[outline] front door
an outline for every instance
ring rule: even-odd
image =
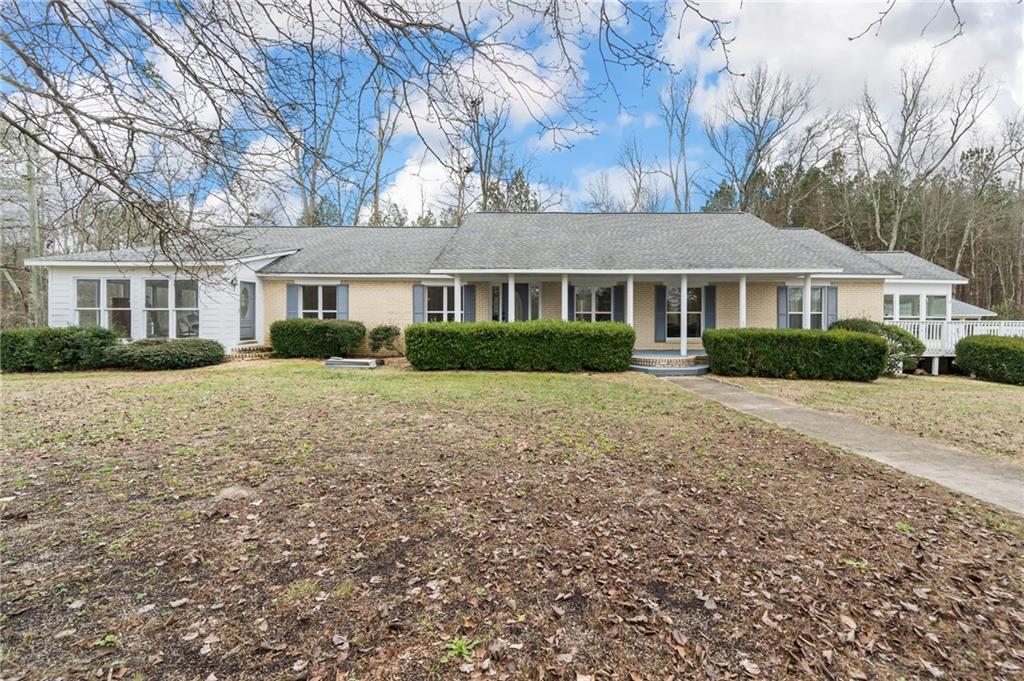
[[[255,282],[243,282],[239,283],[240,289],[240,341],[247,341],[255,339],[255,314],[256,304],[255,295],[256,287]]]

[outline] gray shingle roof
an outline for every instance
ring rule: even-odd
[[[897,273],[880,262],[869,257],[835,240],[821,232],[811,229],[788,228],[781,231],[807,249],[826,256],[834,267],[841,268],[844,274],[881,275],[897,275]]]
[[[819,252],[809,251],[779,230],[751,215],[740,213],[634,214],[539,213],[530,214],[477,213],[468,216],[436,261],[434,270],[492,270],[665,271],[700,269],[830,270],[829,258]]]
[[[275,273],[334,274],[424,274],[429,272],[436,257],[455,232],[452,228],[339,227],[335,228],[318,228],[314,241],[295,254],[285,256],[262,268],[260,272]]]
[[[997,313],[988,309],[955,299],[952,300],[951,314],[954,318],[977,317],[996,317]]]
[[[904,251],[868,251],[863,254],[911,280],[934,280],[956,282],[965,282],[966,279],[955,273],[920,257]]]

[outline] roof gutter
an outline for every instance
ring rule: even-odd
[[[812,275],[842,273],[842,269],[833,268],[789,269],[755,268],[698,268],[676,269],[562,269],[552,268],[536,269],[514,268],[451,269],[431,268],[431,273],[451,275],[460,274],[543,274],[559,275],[561,274],[590,275],[676,275],[690,274],[705,275],[736,274],[761,274]]]
[[[64,267],[173,267],[177,266],[194,267],[221,267],[233,264],[243,264],[269,258],[278,258],[296,253],[299,249],[261,254],[228,260],[219,260],[202,262],[192,261],[177,263],[167,260],[141,261],[93,260],[88,261],[80,260],[49,259],[45,257],[25,259],[24,264],[28,266]]]

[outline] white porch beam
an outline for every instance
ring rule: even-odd
[[[569,281],[568,274],[561,274],[561,316],[563,321],[569,321],[569,316],[570,302],[568,298],[569,296]]]
[[[629,326],[634,326],[634,275],[630,274],[627,278],[625,295],[626,301],[626,321]]]
[[[803,329],[811,329],[811,275],[804,276],[803,289],[802,321],[801,325]]]
[[[687,338],[688,290],[688,278],[686,274],[682,274],[680,282],[681,289],[680,292],[680,353],[684,357],[687,353]]]
[[[463,321],[463,306],[462,283],[460,276],[456,275],[454,278],[454,314],[455,321],[459,322]]]
[[[739,282],[739,328],[746,328],[747,324],[747,275],[741,275]]]
[[[507,307],[507,322],[515,322],[515,276],[513,273],[509,273],[508,278],[508,291],[506,307]]]

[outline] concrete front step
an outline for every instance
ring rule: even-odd
[[[664,368],[673,367],[684,367],[702,365],[707,363],[707,356],[695,354],[681,355],[664,354],[650,355],[637,353],[631,359],[631,365],[635,366],[650,367],[660,367]]]
[[[256,345],[244,345],[240,346],[236,346],[226,353],[226,360],[231,361],[266,359],[273,357],[274,353],[271,347]]]
[[[331,357],[325,361],[325,367],[330,368],[367,369],[374,369],[379,366],[383,365],[383,361],[371,358],[353,358]]]
[[[709,366],[706,364],[696,364],[685,366],[650,366],[634,364],[630,366],[630,370],[637,371],[660,377],[681,376],[697,376],[709,373]]]

